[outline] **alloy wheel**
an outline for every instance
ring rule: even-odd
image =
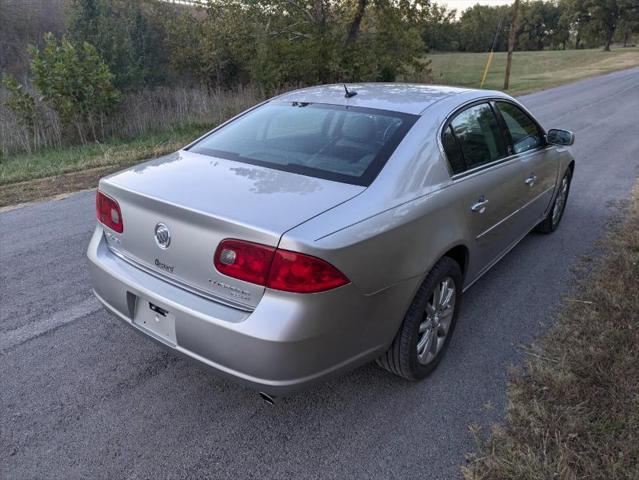
[[[552,222],[553,226],[556,226],[561,218],[566,203],[568,192],[568,177],[564,176],[561,183],[561,189],[556,199],[553,207],[552,218]]]
[[[420,364],[425,365],[431,362],[436,357],[443,347],[450,328],[454,313],[456,296],[456,289],[454,280],[450,277],[445,277],[442,281],[438,282],[431,295],[426,305],[424,319],[419,326],[419,332],[417,344],[417,357]]]

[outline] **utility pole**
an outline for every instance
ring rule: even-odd
[[[512,56],[514,48],[517,27],[517,23],[519,6],[519,0],[514,0],[511,26],[509,34],[507,61],[505,73],[504,86],[504,90],[507,90],[509,88],[509,84],[511,68]]]
[[[495,48],[496,50],[497,43],[504,17],[503,14],[499,21],[497,28],[489,54],[487,61],[482,77],[480,84],[480,88],[483,88],[489,69],[493,59]]]

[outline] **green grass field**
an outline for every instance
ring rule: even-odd
[[[639,48],[614,49],[610,52],[605,52],[600,49],[580,50],[568,50],[525,52],[514,52],[511,71],[511,79],[509,93],[515,95],[541,90],[590,76],[602,74],[621,69],[639,66]],[[427,58],[431,60],[432,78],[433,83],[479,88],[488,53],[432,53]],[[499,52],[495,54],[483,88],[502,90],[506,63],[506,53]]]

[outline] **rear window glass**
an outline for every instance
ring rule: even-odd
[[[270,102],[251,111],[209,135],[188,149],[194,152],[311,176],[360,185],[369,185],[418,117],[414,115],[375,109],[319,104]]]

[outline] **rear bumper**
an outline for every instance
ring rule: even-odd
[[[147,273],[114,255],[107,247],[102,227],[97,225],[87,252],[94,293],[107,309],[133,328],[239,382],[271,395],[284,395],[303,389],[314,383],[367,362],[383,353],[390,344],[419,281],[412,280],[371,295],[363,295],[351,284],[320,294],[303,295],[267,290],[254,312],[247,312],[206,299]],[[175,319],[175,340],[169,342],[134,323],[137,308],[142,308],[145,300],[171,312]]]

